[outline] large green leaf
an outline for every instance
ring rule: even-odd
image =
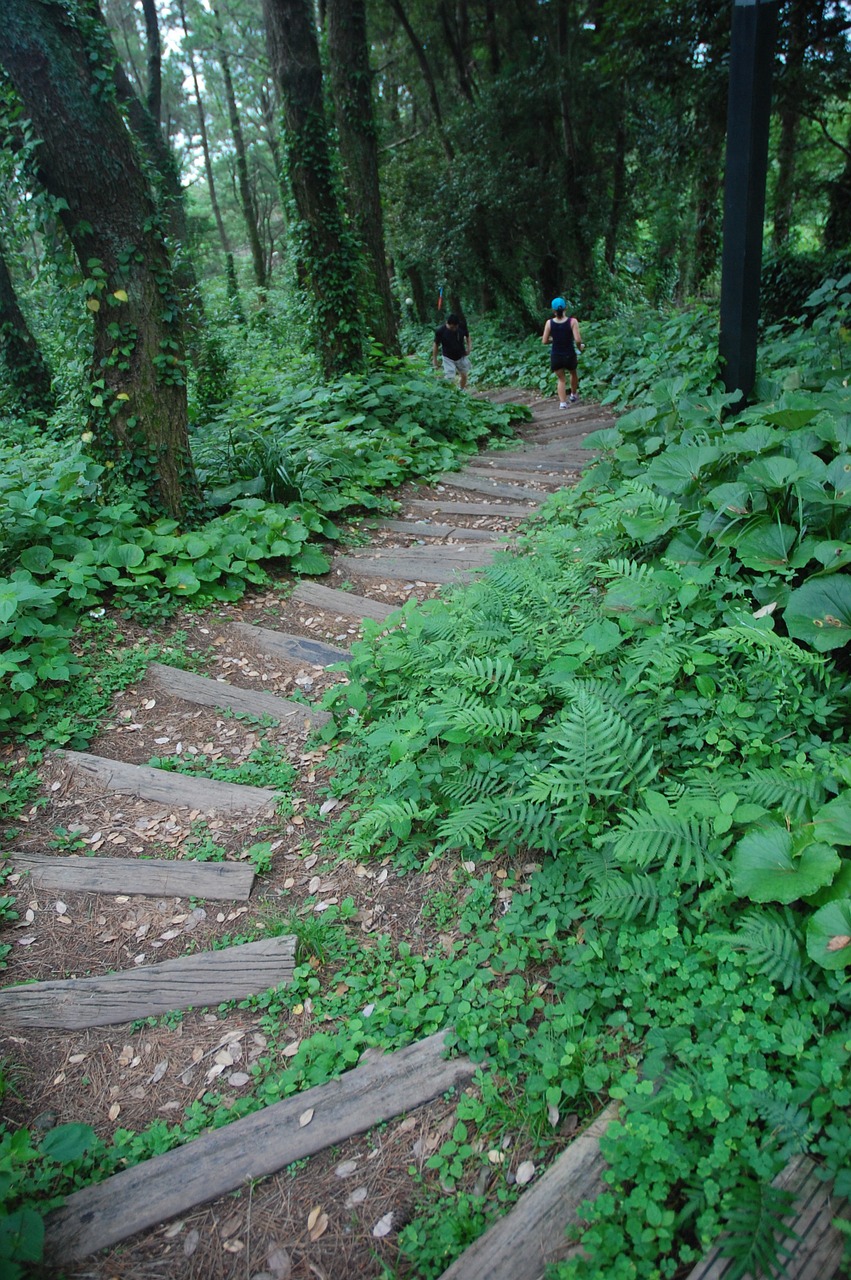
[[[673,493],[684,493],[692,488],[703,470],[721,459],[721,449],[715,446],[675,445],[666,450],[663,454],[653,459],[646,471],[646,479],[652,484]]]
[[[24,548],[19,557],[22,567],[33,573],[44,573],[49,571],[54,561],[54,552],[43,544]]]
[[[719,538],[722,543],[732,543],[739,559],[746,567],[760,571],[771,571],[787,566],[796,538],[796,531],[789,526],[780,524],[767,518],[750,523],[738,536]]]
[[[817,543],[812,550],[816,560],[823,565],[828,572],[835,572],[851,563],[851,542],[835,540],[825,540]]]
[[[182,595],[191,595],[197,593],[200,588],[200,583],[192,568],[183,562],[169,569],[164,580],[166,587],[175,592]]]
[[[817,839],[844,846],[851,845],[851,791],[846,791],[820,807],[813,817],[813,829]]]
[[[67,1123],[56,1127],[48,1131],[41,1143],[41,1152],[52,1159],[63,1164],[78,1160],[93,1144],[96,1137],[95,1132],[90,1125],[79,1123]]]
[[[143,563],[145,556],[144,551],[136,545],[128,543],[111,545],[107,552],[107,559],[110,565],[117,568],[135,568]]]
[[[844,505],[851,504],[851,454],[843,453],[835,457],[827,467],[827,477],[829,484],[833,486],[836,501]]]
[[[839,970],[851,964],[851,897],[824,905],[812,916],[807,926],[806,941],[807,952],[811,959],[827,970]]]
[[[841,860],[835,849],[823,843],[808,843],[796,857],[792,834],[783,826],[774,824],[746,832],[735,848],[731,860],[732,882],[736,893],[755,902],[773,902],[790,903],[810,895],[832,882],[841,865]]]
[[[787,489],[802,475],[801,470],[793,460],[782,455],[756,458],[741,471],[742,480],[753,482],[770,491]]]
[[[843,574],[835,574],[830,576],[814,577],[792,592],[782,616],[790,636],[808,643],[820,653],[841,647],[851,640],[851,578]]]

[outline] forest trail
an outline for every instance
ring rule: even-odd
[[[329,717],[316,703],[327,685],[344,678],[347,651],[365,617],[381,623],[404,602],[468,580],[493,559],[551,492],[575,480],[588,456],[581,443],[589,433],[613,421],[602,408],[582,404],[561,411],[550,402],[503,391],[495,399],[529,402],[533,415],[510,450],[487,450],[430,486],[405,486],[398,518],[371,521],[368,545],[336,551],[324,581],[302,581],[289,596],[261,592],[236,610],[211,609],[194,617],[192,638],[208,655],[206,676],[155,662],[136,686],[123,690],[90,753],[57,752],[42,769],[43,795],[23,818],[13,860],[20,919],[0,1000],[3,1054],[22,1065],[21,1098],[5,1099],[11,1122],[42,1129],[73,1121],[92,1125],[101,1136],[180,1121],[194,1102],[216,1090],[226,1111],[250,1094],[253,1064],[280,1071],[317,1027],[309,998],[290,1011],[272,995],[265,1008],[228,1003],[290,983],[299,941],[328,907],[352,900],[350,927],[365,939],[381,931],[424,951],[441,943],[422,913],[423,895],[439,889],[439,877],[396,876],[385,864],[356,865],[327,853],[327,827],[345,806],[326,794],[325,747],[311,736]],[[333,1083],[314,1085],[157,1155],[75,1194],[48,1219],[47,1255],[68,1277],[275,1280],[356,1280],[400,1263],[393,1240],[412,1212],[410,1166],[422,1166],[456,1122],[456,1090],[470,1087],[476,1067],[464,1058],[444,1059],[442,1032],[392,1053],[367,1052]],[[566,1216],[602,1186],[599,1140],[612,1109],[572,1140],[548,1173],[445,1276],[536,1278],[563,1252]],[[265,742],[290,762],[276,786],[222,780],[221,764],[246,766]]]

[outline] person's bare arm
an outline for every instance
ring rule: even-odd
[[[469,332],[465,332],[465,352],[466,356],[469,356],[471,351],[471,340]]]
[[[432,362],[434,367],[437,368],[438,344],[436,341],[433,343],[432,354]]]
[[[575,344],[578,348],[583,346],[579,325],[576,318],[572,318],[571,322],[571,326]]]
[[[549,319],[546,323],[541,340],[542,344],[547,344],[551,342],[551,327]]]

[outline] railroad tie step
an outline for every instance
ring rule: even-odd
[[[510,498],[520,502],[535,504],[540,504],[546,499],[547,495],[538,490],[529,489],[521,486],[490,480],[469,468],[463,471],[443,474],[438,478],[440,483],[453,488],[483,493],[491,496]]]
[[[198,809],[206,813],[236,812],[271,813],[279,797],[274,790],[173,772],[146,765],[135,765],[83,752],[60,750],[56,754],[68,764],[72,774],[96,783],[109,791],[179,808]]]
[[[260,651],[292,663],[326,667],[352,660],[348,650],[309,638],[302,637],[246,623],[235,623],[232,630]],[[322,723],[329,718],[328,713],[316,712],[317,723]]]
[[[435,515],[463,515],[490,516],[504,518],[521,518],[533,515],[536,509],[533,505],[504,502],[469,502],[437,499],[409,499],[404,501],[403,506],[407,510],[426,512]]]
[[[65,856],[13,851],[6,854],[16,871],[29,875],[36,887],[66,892],[84,892],[100,894],[122,894],[158,897],[191,897],[216,900],[246,900],[250,895],[255,876],[253,866],[239,862],[203,863],[187,859],[174,861],[73,855]]]
[[[362,620],[368,618],[380,622],[384,621],[396,611],[396,607],[352,593],[310,582],[302,582],[295,588],[292,598],[300,602],[333,614]]]
[[[330,713],[265,692],[244,688],[158,663],[151,663],[147,672],[162,690],[197,705],[220,708],[239,714],[247,714],[259,718],[266,717],[282,724],[294,724],[310,728],[322,725],[330,719]],[[279,634],[235,623],[236,628],[271,636]],[[343,657],[349,657],[344,651],[339,651]]]
[[[439,548],[425,547],[394,548],[365,554],[338,557],[335,562],[341,569],[364,576],[419,581],[438,584],[459,582],[468,579],[474,571],[491,563],[494,550],[482,546],[466,547],[453,545]]]
[[[469,528],[426,521],[408,521],[392,519],[384,519],[378,522],[378,527],[387,530],[420,538],[446,539],[451,538],[460,541],[480,541],[491,542],[496,541],[503,535],[490,530]]]
[[[216,1005],[228,999],[240,999],[292,981],[296,939],[288,935],[211,951],[200,952],[156,964],[142,966],[97,977],[29,983],[0,989],[0,1015],[11,1025],[43,1028],[48,1027],[76,1030],[127,1022],[174,1011]]]

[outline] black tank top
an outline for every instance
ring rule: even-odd
[[[571,317],[565,317],[563,321],[551,317],[550,328],[552,343],[552,356],[571,356],[575,353],[574,337],[572,331]]]

